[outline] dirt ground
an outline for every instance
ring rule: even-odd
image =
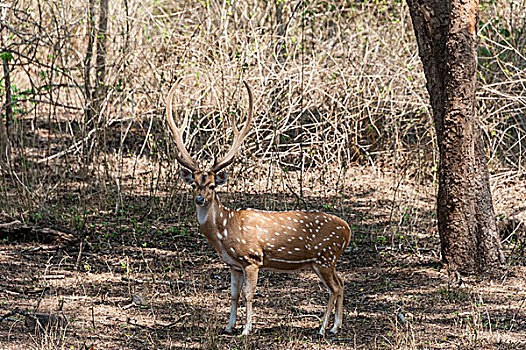
[[[253,334],[245,338],[240,335],[245,316],[244,304],[241,300],[235,336],[222,333],[228,321],[230,272],[197,229],[192,206],[187,196],[180,195],[181,215],[172,216],[175,209],[152,204],[151,199],[138,194],[130,194],[122,201],[129,204],[116,215],[111,211],[85,214],[84,238],[74,243],[44,243],[25,237],[4,237],[0,247],[0,320],[0,349],[381,349],[526,349],[526,278],[525,237],[516,232],[504,238],[508,267],[502,275],[491,278],[464,278],[462,285],[451,284],[446,269],[440,262],[438,237],[435,226],[434,186],[415,183],[410,177],[401,179],[398,175],[372,168],[356,168],[345,185],[345,193],[339,197],[306,192],[310,208],[332,212],[345,218],[353,228],[353,241],[339,261],[338,269],[345,282],[344,323],[340,333],[319,339],[317,332],[327,301],[326,289],[312,272],[305,271],[295,274],[261,272],[255,303],[255,322]],[[525,206],[526,180],[494,174],[492,181],[496,210],[503,217],[509,217]],[[269,201],[280,202],[282,197],[270,195],[263,202],[261,194],[229,193],[219,195],[228,207],[247,203],[260,209]],[[31,319],[25,316],[35,312],[52,315],[65,322],[53,323],[45,332],[31,326]],[[13,218],[2,217],[0,222],[7,222]]]

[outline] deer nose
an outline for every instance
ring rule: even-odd
[[[201,195],[200,194],[195,197],[195,203],[198,205],[203,205],[205,202],[205,198]]]

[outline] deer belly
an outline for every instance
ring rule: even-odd
[[[266,270],[271,270],[283,272],[291,272],[303,269],[310,267],[312,262],[315,262],[315,259],[292,259],[273,257],[265,257],[264,259],[262,268]]]
[[[220,250],[220,255],[224,263],[225,262],[227,265],[232,266],[236,266],[242,268],[242,266],[239,261],[237,261],[224,250]]]

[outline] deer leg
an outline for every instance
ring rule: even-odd
[[[339,293],[336,302],[336,306],[335,321],[333,326],[330,331],[330,333],[336,334],[341,326],[342,322],[343,310],[344,286],[344,283],[342,278],[334,272],[334,275],[336,279],[339,286]]]
[[[323,318],[322,325],[319,331],[319,335],[324,336],[326,328],[336,300],[340,293],[340,287],[338,282],[336,281],[334,267],[322,267],[316,264],[311,265],[318,276],[327,288],[329,292],[329,300],[327,306],[326,311]]]
[[[232,330],[235,326],[238,302],[241,290],[243,284],[244,276],[242,271],[231,268],[231,310],[230,315],[229,322],[225,330],[228,333],[232,333]]]
[[[259,267],[255,265],[250,265],[245,268],[245,286],[246,308],[246,318],[247,316],[245,327],[241,335],[247,335],[251,332],[252,328],[252,324],[253,308],[252,306],[253,302],[253,298],[257,285]]]

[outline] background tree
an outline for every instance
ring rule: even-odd
[[[5,50],[1,50],[0,55],[0,60],[2,61],[3,69],[3,75],[2,79],[4,83],[5,93],[5,102],[2,106],[2,115],[5,109],[5,125],[2,117],[0,119],[0,166],[4,165],[5,160],[7,160],[8,144],[8,132],[9,122],[12,117],[12,105],[9,61],[12,56],[10,52]],[[2,44],[2,48],[4,48],[4,25],[6,18],[7,11],[2,7],[0,10],[0,40]]]
[[[84,93],[86,101],[85,108],[85,113],[84,132],[86,136],[92,130],[100,128],[102,123],[99,117],[106,94],[107,90],[105,85],[106,67],[108,24],[108,19],[109,5],[108,0],[102,0],[98,2],[99,8],[98,26],[95,25],[95,0],[88,0],[87,19],[88,42],[84,59]],[[96,46],[95,71],[92,72],[92,61],[94,45]],[[84,160],[88,160],[91,155],[86,141],[84,152],[87,156]],[[91,76],[93,72],[95,76],[93,87]]]
[[[475,108],[477,53],[477,28],[479,5],[477,0],[462,1],[458,0],[409,0],[409,7],[427,82],[426,86],[429,93],[438,141],[439,151],[439,184],[437,205],[438,225],[443,260],[455,271],[466,273],[472,273],[499,268],[504,262],[500,239],[497,231],[484,148],[484,143]]]

